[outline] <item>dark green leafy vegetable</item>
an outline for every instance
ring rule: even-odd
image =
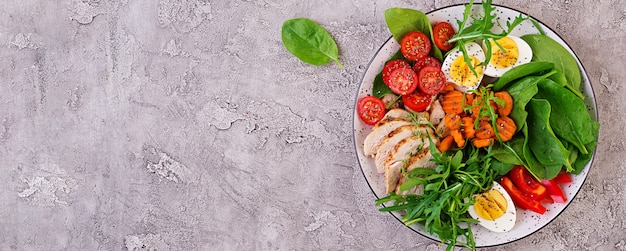
[[[529,113],[527,123],[529,132],[528,136],[528,143],[532,152],[538,161],[546,167],[545,176],[540,177],[543,179],[553,179],[560,171],[564,165],[569,173],[573,170],[568,160],[570,153],[563,145],[554,133],[550,125],[551,107],[550,103],[546,100],[542,99],[532,99],[528,104]]]
[[[560,44],[548,36],[539,34],[530,34],[520,37],[529,44],[533,52],[533,61],[541,61],[554,63],[556,69],[562,72],[567,80],[567,88],[576,93],[579,97],[581,81],[581,73],[576,60],[568,50]]]
[[[593,120],[590,116],[583,101],[571,92],[548,78],[538,82],[539,92],[535,97],[547,100],[551,104],[550,126],[556,135],[562,139],[575,145],[582,154],[588,154],[589,152],[585,145],[595,141],[598,133],[599,123]]]
[[[391,90],[384,82],[382,76],[382,72],[379,72],[376,76],[373,83],[372,91],[372,95],[381,98],[385,95],[388,94],[395,94]],[[391,60],[398,59],[404,59],[404,57],[401,52],[402,51],[397,51],[391,58],[387,60],[387,62]]]
[[[534,61],[511,68],[511,69],[503,74],[497,81],[493,83],[493,90],[498,91],[508,86],[507,85],[515,80],[528,76],[548,71],[554,68],[554,64],[549,62]]]
[[[282,28],[282,40],[285,47],[288,51],[301,60],[312,65],[323,65],[333,60],[341,69],[343,66],[338,59],[338,48],[332,36],[321,26],[312,20],[305,18],[296,18],[284,21]]]
[[[385,19],[389,30],[396,41],[400,43],[403,37],[410,32],[419,31],[431,38],[431,43],[433,42],[432,27],[427,16],[423,13],[417,10],[402,8],[390,8],[385,11]],[[432,56],[440,61],[443,61],[443,54],[436,46],[432,46],[430,54]]]

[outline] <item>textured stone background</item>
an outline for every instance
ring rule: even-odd
[[[388,7],[409,7],[426,11],[463,1],[361,1],[204,0],[116,1],[81,0],[43,1],[0,1],[0,250],[209,250],[213,249],[264,250],[439,249],[435,243],[402,226],[388,214],[379,213],[373,203],[374,197],[359,169],[352,140],[351,118],[355,93],[369,60],[389,35],[382,14]],[[625,160],[624,103],[626,15],[625,0],[573,1],[534,0],[530,1],[494,1],[530,13],[560,33],[582,59],[598,98],[601,129],[596,159],[583,189],[564,213],[545,228],[523,240],[489,250],[626,250]],[[294,17],[309,17],[327,28],[339,44],[343,70],[332,64],[316,67],[301,63],[284,49],[280,40],[281,22]]]

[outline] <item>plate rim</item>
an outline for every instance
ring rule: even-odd
[[[363,165],[358,155],[358,146],[357,146],[355,122],[357,118],[356,113],[356,108],[361,88],[366,74],[376,57],[387,43],[394,38],[391,35],[376,51],[370,59],[362,75],[353,99],[354,100],[352,112],[352,124],[353,144],[355,148],[355,153],[359,167],[361,173],[372,193],[376,199],[380,199],[369,181],[363,169]],[[567,47],[568,50],[572,53],[584,74],[589,86],[591,97],[587,96],[587,98],[592,98],[592,106],[596,121],[600,121],[595,91],[586,69],[582,61],[578,55],[566,40],[550,26],[546,24],[542,21],[527,13],[519,10],[515,8],[499,4],[491,4],[496,7],[508,9],[524,15],[531,18],[535,21],[551,30]],[[588,171],[584,176],[580,186],[574,193],[572,197],[559,213],[557,213],[554,218],[550,220],[545,224],[537,229],[517,239],[507,241],[497,244],[477,246],[475,248],[482,248],[495,247],[510,244],[526,238],[542,230],[549,225],[561,215],[573,202],[582,189],[586,182],[589,175],[589,171],[594,163],[598,147],[596,146],[593,151],[591,159],[588,164]],[[440,242],[442,241],[434,236],[422,233],[411,227],[404,225],[400,218],[396,217],[393,212],[388,212],[390,215],[407,228],[416,233],[433,241]],[[437,8],[423,14],[426,15],[449,8],[466,5],[470,3],[459,3]],[[481,3],[474,3],[473,7],[477,5],[481,5]],[[596,140],[596,142],[599,136],[599,131]],[[585,105],[589,105],[586,101]]]

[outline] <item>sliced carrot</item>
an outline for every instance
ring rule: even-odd
[[[449,150],[450,149],[451,149],[453,142],[454,144],[454,139],[452,135],[449,135],[445,137],[440,141],[438,149],[440,152],[444,152]]]
[[[475,136],[480,139],[487,139],[495,137],[495,133],[492,126],[491,127],[491,123],[487,121],[481,121],[478,128],[475,133]]]
[[[460,129],[462,133],[464,138],[468,139],[469,138],[470,139],[475,137],[475,133],[476,131],[474,127],[474,119],[471,117],[463,117],[461,120],[462,127]]]
[[[498,131],[500,138],[503,142],[507,141],[511,139],[515,133],[517,129],[515,122],[512,119],[508,117],[500,117],[496,119],[496,123]]]
[[[448,92],[453,91],[455,90],[454,85],[454,83],[452,82],[447,82],[447,83],[444,87],[440,92],[445,94],[446,93]]]
[[[443,95],[442,106],[443,109],[445,113],[450,114],[459,114],[463,113],[463,95],[464,94],[459,91],[451,91]]]
[[[447,129],[454,130],[456,130],[460,128],[461,126],[461,116],[457,114],[446,114],[444,117],[444,123]]]
[[[476,139],[472,140],[473,145],[478,148],[486,147],[490,145],[494,142],[494,139],[492,138],[488,138],[490,139]]]
[[[497,106],[497,110],[499,115],[502,116],[509,116],[512,111],[513,107],[513,99],[508,92],[505,91],[495,92],[494,96],[504,101],[504,106],[498,105]]]
[[[460,131],[458,130],[452,130],[450,133],[450,134],[453,138],[458,147],[463,147],[465,144],[465,140],[462,135]]]

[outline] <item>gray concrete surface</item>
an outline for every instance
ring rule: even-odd
[[[383,17],[386,7],[409,7],[427,11],[461,1],[365,1],[191,0],[127,1],[67,0],[59,1],[0,1],[0,250],[440,250],[437,244],[407,229],[389,215],[377,212],[372,194],[358,166],[352,139],[353,100],[361,77],[372,55],[389,36]],[[510,244],[484,250],[626,250],[625,145],[624,104],[626,15],[624,0],[574,1],[533,0],[529,1],[494,1],[532,14],[560,33],[582,59],[598,97],[601,128],[597,156],[582,191],[559,218],[532,236]],[[294,17],[309,17],[327,28],[339,45],[343,70],[332,64],[317,67],[303,64],[284,49],[280,39],[281,22]]]

